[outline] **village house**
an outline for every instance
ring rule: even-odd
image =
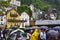
[[[6,25],[6,15],[0,15],[0,25],[1,27],[5,27]]]
[[[50,8],[49,7],[48,12],[49,17],[47,17],[51,20],[56,20],[57,18],[57,10],[54,8]]]
[[[18,26],[19,28],[20,24],[20,15],[17,11],[16,9],[12,8],[11,10],[7,11],[6,16],[6,24],[7,28],[13,27],[14,26]]]
[[[6,8],[5,9],[6,13],[7,11],[12,9],[12,7],[8,7]]]
[[[21,22],[20,28],[22,28],[31,27],[35,25],[35,20],[34,22],[33,18],[30,17],[28,13],[24,12],[22,14],[21,12],[20,21],[21,19],[20,24]]]
[[[24,13],[21,13],[20,20],[22,20],[20,27],[24,27],[25,29],[25,27],[30,25],[29,18],[30,18],[28,14],[26,12],[22,12]]]
[[[22,3],[18,0],[11,0],[10,3],[10,5],[20,6],[21,4]]]

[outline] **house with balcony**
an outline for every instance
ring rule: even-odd
[[[31,27],[35,25],[35,21],[32,19],[31,19],[30,15],[26,12],[22,12],[20,18],[20,24],[21,22],[20,28],[22,28]]]
[[[25,27],[30,25],[29,18],[30,18],[28,14],[26,12],[22,12],[20,17],[21,23],[20,27],[24,27],[25,29]]]
[[[14,27],[14,26],[18,26],[19,28],[20,24],[20,15],[17,11],[17,10],[13,8],[9,10],[8,10],[6,14],[6,24],[7,28]]]

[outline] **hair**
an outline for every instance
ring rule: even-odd
[[[41,30],[45,31],[47,29],[41,28]]]

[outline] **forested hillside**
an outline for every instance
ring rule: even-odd
[[[44,8],[54,7],[58,9],[59,11],[60,9],[60,0],[20,0],[22,4],[22,5],[26,5],[35,4],[33,5],[37,8],[45,9]]]

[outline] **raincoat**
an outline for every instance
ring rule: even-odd
[[[38,40],[39,32],[38,34],[38,29],[35,29],[34,33],[31,35],[30,40]]]

